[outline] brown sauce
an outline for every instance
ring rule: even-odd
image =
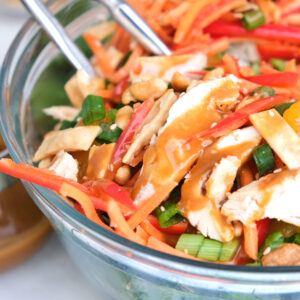
[[[21,182],[17,181],[0,193],[0,271],[11,267],[23,261],[36,251],[45,239],[50,231],[50,226],[47,220],[33,202],[26,192]]]

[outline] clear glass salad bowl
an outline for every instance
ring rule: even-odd
[[[67,204],[56,194],[48,190],[29,183],[24,184],[36,203],[52,223],[66,249],[82,271],[97,288],[116,299],[300,299],[300,267],[285,267],[277,268],[233,266],[207,263],[171,256],[137,244],[104,229],[89,220]],[[1,76],[1,101],[0,105],[1,121],[1,128],[10,153],[14,160],[19,163],[23,162],[32,164],[32,156],[43,134],[53,126],[51,120],[42,113],[42,109],[48,106],[69,103],[63,88],[64,84],[74,71],[36,24],[30,20],[22,29],[11,46],[3,66]],[[50,2],[50,7],[56,14],[58,19],[64,24],[71,35],[88,55],[90,54],[79,37],[88,27],[109,17],[108,12],[96,2],[88,1],[61,1]]]

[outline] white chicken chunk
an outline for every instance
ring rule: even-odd
[[[217,207],[220,208],[221,203],[225,198],[226,194],[230,191],[233,185],[238,170],[241,165],[241,161],[238,157],[234,156],[226,156],[228,157],[222,158],[220,162],[216,164],[206,184],[206,192],[208,197],[214,199]]]
[[[54,171],[55,173],[56,174],[65,178],[71,179],[75,181],[77,181],[78,169],[78,162],[68,153],[63,151],[63,150],[58,153],[57,154],[54,160],[48,169]]]
[[[221,138],[216,142],[207,148],[199,159],[197,163],[192,169],[188,177],[182,187],[182,198],[179,204],[184,215],[194,227],[195,227],[205,236],[218,240],[226,242],[231,240],[234,236],[234,228],[221,214],[220,210],[221,206],[227,195],[231,190],[239,168],[246,161],[253,150],[261,142],[261,137],[254,127],[247,127],[247,128],[235,130],[228,135]]]
[[[228,196],[228,199],[223,206],[221,211],[224,216],[226,216],[228,221],[239,221],[250,226],[255,221],[268,217],[283,221],[300,227],[300,204],[298,192],[300,184],[300,167],[299,169],[293,170],[284,169],[283,171],[270,174],[241,188]]]
[[[73,121],[76,117],[79,114],[80,110],[76,108],[68,106],[51,106],[53,107],[46,108],[42,111],[47,115],[50,116],[56,120],[62,121],[66,120],[69,121]]]
[[[131,71],[130,76],[132,82],[140,82],[146,76],[150,75],[154,77],[159,77],[169,82],[170,82],[173,76],[177,72],[183,74],[189,71],[197,71],[201,70],[205,68],[207,64],[207,58],[204,54],[198,53],[200,54],[191,55],[169,56],[161,56],[143,57],[137,58],[136,62],[141,65],[141,71],[138,75]]]

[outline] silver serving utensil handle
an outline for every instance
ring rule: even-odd
[[[68,35],[63,27],[40,0],[20,0],[26,8],[35,18],[57,46],[74,67],[78,70],[83,70],[91,79],[96,77],[96,73],[93,67],[88,59],[84,55],[73,41]]]
[[[140,16],[136,12],[129,4],[122,0],[97,0],[104,4],[109,10],[115,20],[127,31],[139,42],[153,53],[157,55],[171,55],[171,51],[152,30]]]

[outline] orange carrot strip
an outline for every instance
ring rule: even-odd
[[[147,243],[147,242],[150,236],[146,231],[145,232],[139,224],[136,229],[136,234],[140,236],[145,242],[146,245]]]
[[[190,3],[188,2],[182,2],[176,7],[171,10],[168,10],[160,16],[160,24],[164,26],[167,25],[172,24],[176,24],[178,23],[176,22],[181,20],[179,19],[182,15],[186,13],[190,6]]]
[[[212,9],[210,9],[210,13],[204,12],[203,11],[203,16],[199,16],[196,21],[195,24],[195,28],[196,26],[199,30],[204,28],[210,24],[211,23],[217,20],[223,15],[229,12],[235,8],[245,5],[248,2],[245,0],[222,0],[220,3],[213,5],[211,0],[210,5],[211,6],[216,6],[216,8]],[[207,9],[209,10],[209,6]]]
[[[179,24],[174,37],[174,43],[178,43],[182,42],[191,28],[197,16],[202,9],[209,4],[213,3],[211,2],[215,2],[218,0],[203,0],[201,1],[196,1],[192,3],[190,7],[186,13],[182,18]]]
[[[256,224],[255,223],[250,226],[243,225],[244,237],[244,248],[247,255],[254,260],[256,260],[258,255],[258,237]]]
[[[181,251],[176,249],[169,245],[161,241],[153,236],[150,236],[148,240],[147,246],[156,250],[172,255],[178,256],[195,260],[201,260],[196,258]]]
[[[240,175],[241,185],[244,186],[250,184],[254,179],[254,177],[251,169],[248,164],[244,165],[241,171]]]
[[[177,235],[175,235],[164,233],[160,231],[151,224],[148,220],[144,220],[140,225],[144,231],[148,233],[149,235],[153,236],[158,239],[172,246],[175,246],[178,240],[179,236]]]
[[[240,72],[243,77],[251,76],[252,74],[252,69],[248,66],[242,66],[244,67],[240,67]]]
[[[78,202],[83,210],[87,218],[88,218],[99,225],[109,230],[113,230],[111,228],[101,221],[88,195],[71,185],[66,183],[63,183],[61,187],[60,192],[63,196],[72,198]]]
[[[114,35],[110,41],[109,40],[108,47],[114,46],[117,46],[118,45],[123,33],[124,33],[124,29],[122,27],[118,26],[118,27],[115,34]]]
[[[112,66],[110,64],[110,60],[105,50],[101,44],[100,41],[98,41],[96,37],[90,34],[84,34],[83,36],[85,40],[89,46],[96,57],[99,65],[101,69],[106,76],[109,76],[113,74],[114,70]]]
[[[296,65],[296,59],[292,59],[288,61],[286,65],[285,71],[288,72],[297,72]]]
[[[135,63],[136,58],[142,55],[143,54],[143,50],[142,46],[138,45],[137,45],[131,55],[126,64],[115,73],[109,77],[110,80],[115,83],[120,81],[128,75],[130,71],[133,67]]]
[[[227,37],[223,37],[215,40],[211,43],[207,45],[207,47],[201,52],[208,56],[212,56],[221,52],[225,51],[229,46],[229,41]]]
[[[114,92],[113,94],[114,90],[112,89],[109,89],[105,90],[99,90],[94,93],[96,96],[100,96],[106,99],[113,99],[114,97]]]
[[[279,73],[279,71],[273,68],[270,64],[265,62],[266,61],[261,61],[261,67],[260,67],[262,74],[270,74]]]
[[[236,75],[234,76],[240,77],[240,73],[238,64],[235,58],[230,55],[226,54],[223,56],[224,68],[226,73]]]
[[[137,243],[141,244],[145,244],[144,240],[131,229],[123,216],[119,206],[118,205],[114,200],[110,199],[108,202],[107,208],[107,212],[110,218],[112,227],[115,227],[117,233],[119,233],[123,236]]]
[[[247,94],[251,93],[259,87],[261,86],[257,84],[241,78],[240,80],[239,78],[239,82],[240,90],[243,94]]]
[[[150,19],[154,17],[156,20],[157,18],[161,12],[165,5],[167,1],[168,0],[155,0],[157,1],[153,1],[153,3],[151,7],[151,8],[148,13],[149,15],[148,19]]]
[[[128,221],[129,226],[133,229],[143,221],[144,221],[151,212],[157,207],[161,204],[161,203],[169,194],[175,187],[177,183],[171,182],[167,184],[158,189],[155,194],[148,199],[143,202],[143,205],[136,210],[133,214]]]

